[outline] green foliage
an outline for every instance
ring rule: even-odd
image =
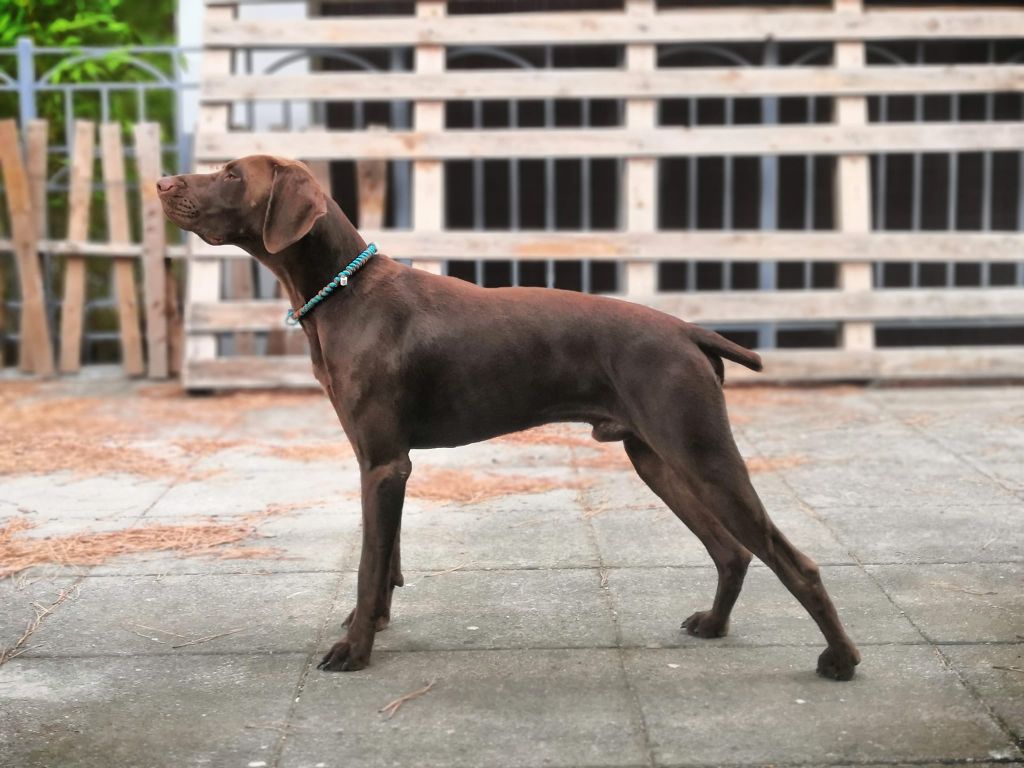
[[[12,47],[19,37],[31,37],[38,46],[73,47],[86,45],[107,46],[166,43],[173,40],[173,17],[176,0],[31,0],[5,0],[5,11],[0,17],[0,47]]]

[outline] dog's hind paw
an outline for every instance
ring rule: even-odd
[[[348,640],[341,640],[334,645],[317,666],[317,670],[328,671],[355,671],[360,670],[368,666],[369,661],[368,657],[362,658],[355,654],[351,645]]]
[[[856,666],[860,661],[860,654],[854,647],[849,649],[829,646],[819,657],[817,664],[817,673],[824,677],[840,681],[850,681],[854,676]]]
[[[681,625],[681,629],[685,629],[690,634],[702,638],[708,639],[726,636],[728,629],[728,621],[723,621],[713,615],[711,611],[699,611],[687,618]]]

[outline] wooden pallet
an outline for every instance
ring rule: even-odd
[[[177,294],[168,274],[164,215],[156,195],[155,182],[163,174],[158,124],[141,122],[134,127],[134,146],[141,203],[142,243],[133,243],[130,224],[130,203],[126,185],[125,151],[120,124],[104,123],[99,126],[101,164],[109,243],[88,241],[93,190],[97,124],[86,120],[76,120],[70,158],[67,239],[58,242],[44,237],[47,230],[48,128],[46,120],[34,120],[25,131],[26,158],[22,157],[20,135],[14,120],[0,120],[0,157],[12,230],[10,240],[0,240],[0,249],[15,253],[22,303],[19,366],[23,371],[45,376],[77,373],[81,365],[84,313],[86,298],[86,258],[99,255],[111,257],[124,374],[164,379],[176,369],[173,318],[177,313]],[[57,354],[43,299],[43,285],[38,256],[42,250],[63,258],[63,289]],[[142,271],[142,309],[139,305],[140,292],[135,272]]]
[[[384,231],[363,222],[363,229],[389,253],[437,273],[446,259],[605,259],[625,263],[625,298],[652,304],[693,321],[768,322],[817,319],[841,323],[840,349],[765,353],[767,376],[782,379],[834,379],[1024,376],[1024,348],[874,349],[874,323],[899,320],[1024,319],[1024,289],[874,290],[871,265],[878,261],[1019,261],[1024,250],[1024,234],[871,232],[869,158],[874,153],[1018,150],[1024,145],[1023,122],[896,124],[867,122],[868,95],[1024,91],[1024,66],[865,66],[865,42],[880,39],[975,39],[1024,37],[1024,14],[1013,10],[934,9],[866,11],[861,0],[835,0],[832,10],[756,11],[656,10],[653,0],[627,0],[622,11],[536,13],[508,15],[490,14],[447,16],[444,1],[420,0],[414,17],[322,18],[290,22],[239,20],[234,1],[207,0],[201,118],[196,141],[197,159],[205,168],[253,152],[295,156],[295,135],[284,132],[232,132],[227,124],[230,100],[408,99],[415,103],[415,126],[409,131],[317,132],[302,136],[300,157],[306,161],[407,159],[413,162],[413,231]],[[657,232],[657,161],[665,156],[825,154],[838,157],[835,232]],[[490,157],[613,157],[624,159],[624,231],[608,233],[532,232],[449,232],[443,230],[444,160]],[[314,385],[308,362],[296,355],[279,358],[219,357],[216,334],[261,332],[279,328],[284,302],[255,302],[250,293],[223,300],[224,266],[245,255],[232,248],[212,248],[194,239],[187,322],[188,348],[185,383],[192,388]],[[659,295],[657,261],[693,257],[710,260],[811,260],[838,264],[839,288],[831,291]],[[443,121],[445,99],[625,98],[626,116],[622,128],[447,130]],[[680,128],[657,126],[657,98],[696,96],[793,96],[834,96],[836,103],[834,124]],[[415,72],[236,75],[231,70],[232,52],[252,48],[318,48],[412,46],[415,50]],[[759,68],[659,69],[655,47],[663,43],[764,40],[827,41],[835,47],[832,67]],[[620,70],[446,71],[446,46],[562,44],[619,43],[626,47],[625,67]]]

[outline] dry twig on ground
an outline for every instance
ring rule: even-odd
[[[79,587],[77,583],[69,587],[61,590],[56,600],[46,607],[36,602],[31,603],[36,615],[28,624],[25,630],[12,647],[0,649],[0,666],[22,654],[26,651],[28,641],[37,630],[45,618],[68,599],[72,599],[77,596]]]
[[[427,693],[435,686],[436,679],[431,681],[422,688],[404,695],[388,703],[378,711],[383,714],[387,714],[387,719],[391,719],[403,705],[407,702],[421,697]]]

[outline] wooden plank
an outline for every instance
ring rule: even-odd
[[[380,133],[343,131],[305,134],[299,147],[292,132],[202,133],[196,139],[197,158],[208,161],[222,161],[250,154],[262,153],[309,159],[338,158],[375,158],[426,161],[452,158],[637,157],[818,154],[835,155],[885,152],[992,151],[1017,151],[1024,142],[1024,122],[929,123],[926,130],[914,123],[878,123],[867,125],[779,125],[700,128],[666,127],[647,130],[630,130],[621,128],[448,130],[426,129]],[[420,189],[434,189],[435,182]]]
[[[866,41],[906,38],[1024,38],[1024,15],[1017,11],[959,9],[874,11],[862,14],[833,13],[821,10],[782,11],[752,10],[666,10],[658,13],[653,22],[619,12],[553,12],[440,16],[352,18],[317,18],[289,20],[285,25],[276,20],[225,20],[210,18],[214,9],[208,9],[203,39],[207,48],[385,47],[431,45],[517,45],[556,44],[571,40],[574,44],[719,42],[780,41]]]
[[[944,347],[890,348],[859,351],[832,349],[797,350],[767,350],[763,352],[765,371],[759,374],[727,361],[726,382],[768,383],[775,382],[906,380],[1000,380],[1024,378],[1024,346],[998,346],[994,347]],[[320,389],[312,373],[309,357],[301,356],[278,357],[226,358],[194,362],[183,383],[189,389],[291,388]]]
[[[186,376],[192,361],[215,358],[217,354],[217,338],[212,335],[197,335],[189,333],[190,307],[193,302],[219,300],[221,292],[221,265],[219,261],[203,259],[189,261],[186,288],[185,325],[185,357],[182,374]],[[228,105],[211,105],[201,104],[197,124],[197,133],[210,132],[224,132],[229,129],[230,113]],[[232,52],[227,50],[212,50],[207,47],[202,56],[202,79],[215,76],[226,76],[232,73],[233,63]],[[204,11],[205,24],[230,23],[236,16],[237,8],[233,3],[222,7],[207,7]],[[202,242],[196,235],[190,235],[188,241],[191,249]],[[203,158],[198,157],[197,172],[214,170],[202,163]]]
[[[834,290],[797,291],[758,291],[667,293],[631,298],[687,321],[702,323],[744,323],[861,320],[865,321],[923,319],[935,320],[1002,319],[1024,318],[1024,288],[959,289],[892,289],[877,291],[849,292]],[[192,330],[196,332],[259,331],[278,327],[288,307],[286,300],[210,302],[194,305]]]
[[[842,156],[838,158],[835,180],[836,225],[839,232],[850,235],[861,235],[871,231],[871,197],[869,155],[864,154]],[[859,261],[840,264],[838,279],[841,290],[859,292],[872,290],[872,265]],[[835,120],[837,125],[862,127],[868,124],[867,100],[862,97],[841,97],[836,99]],[[871,323],[844,323],[841,329],[841,346],[848,350],[868,350],[874,346],[874,329]],[[861,42],[840,42],[835,45],[834,62],[837,66],[853,68],[866,66],[865,45]],[[834,0],[834,10],[849,13],[863,12],[863,0]]]
[[[75,123],[70,174],[68,236],[71,248],[65,267],[63,300],[61,318],[60,370],[64,373],[75,373],[80,369],[85,297],[86,264],[82,247],[74,241],[84,241],[88,236],[94,167],[95,141],[95,124],[91,121],[77,119]]]
[[[168,326],[166,302],[167,294],[167,267],[165,263],[166,231],[165,219],[155,183],[163,176],[160,134],[160,125],[156,123],[137,123],[134,127],[134,134],[140,193],[144,253],[142,258],[147,350],[148,356],[148,377],[156,379],[167,378],[169,373],[168,358]]]
[[[399,230],[370,233],[385,254],[396,258],[449,259],[513,259],[524,260],[577,259],[624,261],[636,260],[773,261],[868,262],[878,261],[905,262],[1019,262],[1024,251],[1024,233],[938,232],[876,232],[858,235],[819,231],[662,231],[650,233],[609,232],[489,231],[451,231],[428,233]],[[212,246],[199,242],[195,247],[196,262],[213,258],[251,258],[248,254],[235,246]]]
[[[543,260],[557,258],[627,261],[632,260],[715,260],[856,262],[929,262],[958,261],[987,263],[1020,261],[1024,248],[1024,232],[879,232],[846,236],[836,232],[776,231],[666,231],[632,234],[621,231],[599,232],[500,231],[476,232],[460,230],[421,234],[407,230],[370,230],[366,233],[381,245],[382,251],[397,258],[417,257],[430,260],[497,259]],[[41,241],[40,250],[59,255],[82,253],[94,257],[142,255],[142,247],[75,241]],[[198,241],[192,248],[195,262],[252,257],[236,246],[212,246]],[[168,257],[184,260],[189,254],[183,247],[167,246]],[[0,239],[0,252],[13,252],[12,241]]]
[[[185,345],[184,334],[184,327],[179,296],[179,282],[173,262],[168,262],[165,283],[165,303],[168,331],[168,375],[176,378],[182,369]]]
[[[103,123],[100,127],[102,166],[107,210],[108,236],[112,242],[131,242],[131,235],[128,214],[126,180],[120,123]],[[135,258],[114,258],[114,280],[117,299],[122,351],[122,367],[128,376],[142,376],[145,370],[135,277]]]
[[[902,380],[1003,380],[1024,378],[1024,346],[973,347],[958,347],[889,348],[857,351],[837,349],[817,350],[767,350],[763,352],[764,372],[759,374],[727,361],[726,380],[734,382],[804,382]]]
[[[26,149],[27,169],[37,246],[39,239],[48,237],[48,201],[47,192],[48,170],[48,121],[44,119],[30,120],[26,131]],[[32,350],[26,346],[26,350],[31,356]]]
[[[873,66],[868,68],[796,67],[668,68],[648,72],[605,69],[538,70],[457,70],[438,73],[370,72],[320,72],[297,75],[275,74],[210,77],[201,84],[201,98],[206,102],[256,100],[380,100],[423,99],[446,100],[479,99],[743,97],[764,96],[923,94],[1018,92],[1024,89],[1024,65]]]
[[[413,165],[413,223],[416,230],[423,232],[437,232],[442,230],[444,225],[444,166],[439,158],[419,157]],[[414,111],[414,133],[425,133],[444,134],[444,103],[440,101],[417,100]],[[415,52],[415,71],[417,75],[442,73],[445,69],[445,47],[422,40]],[[453,21],[446,17],[446,3],[441,0],[422,0],[416,4],[416,18],[417,22],[447,24]],[[414,261],[413,266],[440,274],[442,265],[436,262],[423,262]],[[388,134],[367,134],[372,140],[375,136],[384,139]]]
[[[2,169],[21,293],[20,349],[19,366],[24,371],[50,377],[54,372],[54,366],[49,326],[45,306],[42,276],[38,257],[35,221],[32,210],[31,189],[20,149],[16,122],[12,119],[0,120],[0,165]]]
[[[359,160],[356,164],[359,204],[359,230],[371,230],[378,231],[383,228],[387,187],[387,163],[383,160]]]
[[[625,163],[625,195],[626,229],[631,233],[649,233],[657,230],[657,160],[649,157],[631,157]],[[651,295],[657,291],[658,267],[654,261],[632,261],[627,263],[625,271],[626,282],[625,291],[630,296]],[[657,124],[657,100],[632,98],[626,102],[625,128],[632,131],[654,129]],[[633,44],[626,47],[626,68],[632,73],[651,73],[657,69],[657,47],[650,44]],[[628,0],[626,10],[631,18],[645,18],[649,23],[654,14],[653,0]]]

